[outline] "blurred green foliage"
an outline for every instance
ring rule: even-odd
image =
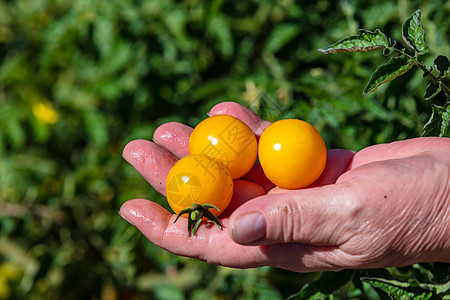
[[[431,110],[423,100],[426,84],[420,72],[410,72],[368,96],[362,96],[362,91],[371,73],[384,59],[377,54],[326,56],[315,50],[345,36],[354,34],[358,28],[381,29],[388,35],[400,41],[401,24],[415,9],[422,9],[422,20],[431,50],[429,65],[437,54],[449,56],[450,2],[445,0],[381,1],[372,2],[359,0],[324,1],[260,0],[244,1],[158,0],[110,1],[70,0],[0,0],[0,299],[213,299],[282,299],[298,291],[307,283],[317,279],[320,274],[300,274],[269,268],[234,270],[172,255],[151,244],[134,228],[120,218],[117,212],[123,202],[131,198],[147,198],[166,205],[163,197],[157,194],[120,156],[125,143],[137,138],[151,139],[155,128],[166,121],[178,121],[194,125],[206,116],[206,112],[216,103],[227,100],[243,103],[270,120],[288,117],[305,119],[315,125],[323,135],[328,147],[341,147],[357,150],[371,144],[418,136]],[[354,284],[334,294],[344,298],[366,289],[366,298],[376,298],[377,294],[368,286]],[[400,274],[416,274],[409,269]]]

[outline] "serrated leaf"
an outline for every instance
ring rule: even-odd
[[[445,107],[434,105],[432,107],[432,114],[430,118],[423,128],[422,136],[438,136],[442,137],[446,136],[448,129],[450,121],[450,103]]]
[[[417,54],[422,55],[428,53],[429,51],[428,45],[425,42],[425,32],[420,21],[421,14],[421,10],[417,10],[414,14],[409,17],[402,25],[402,36],[407,45],[411,47]]]
[[[363,29],[359,29],[357,35],[350,36],[340,40],[337,42],[325,48],[317,49],[321,52],[327,54],[335,53],[354,52],[368,52],[387,49],[386,48],[391,48],[389,40],[384,33],[377,29],[373,32]]]
[[[435,286],[436,290],[436,293],[439,295],[446,295],[446,296],[450,295],[450,280],[442,284],[440,284]],[[446,277],[448,277],[448,273],[447,272]],[[445,298],[443,299],[447,299],[449,298]]]
[[[385,64],[378,67],[372,75],[368,83],[363,92],[365,96],[366,95],[374,91],[377,87],[398,77],[402,75],[408,71],[412,67],[414,63],[414,59],[403,55],[402,56],[394,57],[390,59],[388,63]]]
[[[346,284],[350,281],[354,273],[354,270],[343,270],[338,272],[322,272],[320,278],[312,282],[305,285],[298,293],[288,297],[288,300],[313,299],[316,296],[322,296],[332,294],[332,293]]]
[[[441,55],[439,55],[434,61],[435,68],[437,69],[442,77],[447,75],[449,71],[450,67],[450,63],[449,59],[445,56]]]
[[[428,84],[428,85],[424,96],[425,100],[429,100],[436,96],[441,90],[440,84],[438,82],[432,81]]]
[[[380,278],[372,278],[364,277],[366,278],[361,278],[361,280],[371,285],[372,287],[381,289],[388,293],[392,298],[397,300],[422,299],[431,299],[436,294],[431,290],[425,286],[425,287],[415,280],[411,280],[410,282],[402,282],[395,280],[391,280]]]
[[[447,134],[448,129],[450,124],[450,104],[448,104],[443,112],[441,117],[442,119],[441,125],[440,128],[440,132],[439,136],[441,137],[445,137]]]

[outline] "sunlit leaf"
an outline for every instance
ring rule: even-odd
[[[422,299],[429,299],[433,297],[433,292],[429,289],[420,286],[418,282],[412,279],[410,282],[402,282],[395,280],[389,280],[381,278],[367,278],[367,277],[361,279],[365,282],[368,283],[375,288],[379,288],[383,290],[389,294],[392,298],[397,300]]]
[[[315,281],[312,282],[305,285],[298,293],[293,295],[288,298],[290,300],[310,299],[319,293],[321,297],[328,294],[331,294],[338,289],[342,287],[350,281],[354,273],[354,270],[343,270],[338,272],[322,272],[321,277]]]
[[[409,17],[402,25],[402,36],[405,42],[417,53],[421,55],[428,53],[429,51],[428,45],[425,42],[425,32],[420,21],[421,11],[417,10],[414,14]]]
[[[357,35],[350,36],[340,40],[337,42],[325,48],[317,49],[321,52],[327,54],[333,53],[356,52],[367,52],[380,50],[384,50],[391,47],[389,40],[384,33],[377,29],[373,32],[363,29],[359,29]]]
[[[448,105],[445,107],[434,105],[432,107],[432,114],[430,118],[423,128],[422,136],[438,136],[442,137],[446,136],[448,129],[450,121],[450,104],[446,104]]]
[[[438,82],[432,81],[428,84],[428,85],[424,96],[425,100],[429,100],[436,96],[441,90],[440,84]]]
[[[445,137],[447,134],[448,129],[450,124],[450,104],[448,103],[441,117],[442,119],[439,136],[441,137]]]
[[[397,57],[391,58],[388,63],[385,64],[378,67],[369,80],[369,81],[363,92],[366,95],[372,92],[379,86],[394,79],[399,76],[403,75],[406,72],[412,67],[414,63],[414,59],[403,55]]]

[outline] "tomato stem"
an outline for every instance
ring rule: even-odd
[[[215,223],[221,230],[223,230],[222,226],[219,220],[215,215],[210,212],[210,209],[215,209],[220,211],[215,205],[209,204],[203,204],[203,205],[194,203],[190,208],[185,209],[178,213],[174,223],[178,220],[180,216],[187,213],[188,215],[188,236],[195,235],[198,228],[204,217]]]

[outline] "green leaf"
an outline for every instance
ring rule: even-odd
[[[445,283],[436,285],[434,286],[437,294],[447,296],[447,298],[443,298],[445,299],[449,299],[448,296],[450,295],[450,280],[446,282]],[[447,278],[448,276],[448,269],[447,272],[445,275]]]
[[[96,146],[100,147],[104,147],[108,143],[109,139],[108,135],[109,135],[107,123],[105,119],[105,115],[95,111],[83,111],[83,116],[85,127],[89,137],[89,142],[93,143]]]
[[[432,81],[428,84],[428,85],[424,96],[425,100],[429,100],[436,96],[441,90],[440,84],[438,82]]]
[[[440,132],[439,136],[441,137],[445,137],[447,135],[447,131],[449,127],[450,121],[450,103],[448,103],[446,107],[441,116],[442,121],[441,124],[440,128]]]
[[[433,282],[438,283],[442,283],[447,282],[448,287],[450,290],[450,263],[435,262],[433,263],[429,263],[431,264],[431,268],[430,270],[433,275]]]
[[[226,19],[223,15],[213,15],[209,20],[207,29],[209,34],[214,38],[216,47],[220,52],[222,56],[228,58],[233,54],[234,48],[234,41],[231,29],[229,24]]]
[[[411,47],[417,54],[422,55],[428,53],[429,51],[428,45],[425,42],[425,32],[420,21],[421,11],[417,10],[414,14],[409,17],[402,25],[402,36],[407,45]]]
[[[443,77],[447,75],[449,71],[450,67],[450,63],[449,59],[445,56],[441,55],[439,55],[434,61],[435,68],[439,71],[441,77]]]
[[[390,48],[387,48],[383,50],[383,55],[386,56],[390,56],[395,50],[395,46],[396,42],[394,41]]]
[[[331,294],[349,282],[354,274],[354,270],[343,270],[338,272],[322,272],[320,278],[312,282],[307,284],[296,294],[290,296],[287,300],[313,299],[317,296],[322,296]]]
[[[447,104],[447,106],[443,107],[435,105],[432,106],[432,114],[428,122],[424,125],[422,136],[438,136],[442,137],[446,136],[450,121],[450,104]]]
[[[93,25],[93,40],[98,50],[102,56],[107,56],[111,53],[114,43],[114,39],[116,38],[115,31],[116,30],[115,25],[116,25],[114,21],[106,18],[105,16],[97,18]]]
[[[181,300],[185,299],[185,298],[182,291],[176,286],[175,286],[170,283],[162,282],[163,283],[155,284],[152,291],[155,297],[155,299],[164,299]]]
[[[388,293],[393,299],[403,300],[416,299],[429,299],[436,295],[431,288],[427,286],[420,284],[416,280],[412,280],[408,282],[402,282],[395,280],[391,280],[380,278],[376,278],[364,277],[360,279],[365,282],[370,284],[372,287],[381,289]]]
[[[391,47],[390,42],[386,35],[377,29],[373,32],[363,29],[359,29],[357,35],[350,36],[340,40],[337,42],[325,48],[317,49],[321,52],[327,54],[333,53],[356,52],[368,52],[380,50],[384,50]]]
[[[283,47],[299,34],[301,27],[297,24],[291,24],[281,24],[275,27],[270,34],[268,38],[263,51],[266,53],[275,53]]]
[[[372,92],[381,85],[392,80],[405,73],[413,66],[415,59],[402,55],[397,57],[391,58],[388,63],[385,64],[378,67],[369,80],[369,81],[363,92],[365,96],[366,95]]]

